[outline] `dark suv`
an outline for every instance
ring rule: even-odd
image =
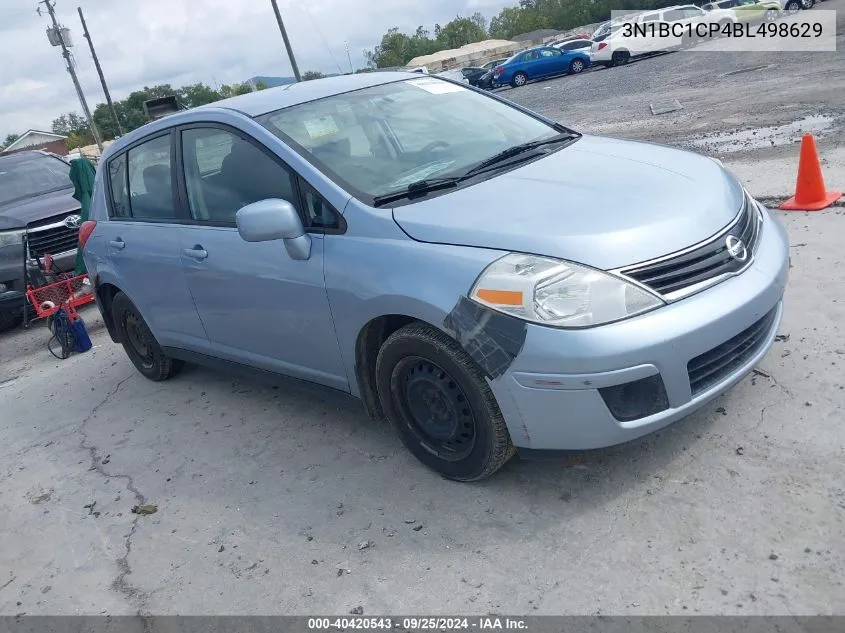
[[[0,156],[0,332],[16,324],[23,314],[25,303],[25,267],[24,236],[27,244],[26,260],[42,259],[47,253],[53,257],[55,270],[61,272],[74,269],[80,221],[80,204],[72,196],[74,189],[69,177],[70,165],[57,156],[42,151],[27,151]]]

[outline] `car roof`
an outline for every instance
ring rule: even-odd
[[[395,72],[362,73],[350,75],[343,75],[296,83],[253,92],[215,102],[202,107],[228,108],[236,110],[253,117],[291,106],[369,87],[418,77],[406,71]]]
[[[183,115],[209,109],[227,109],[240,112],[250,117],[254,117],[285,108],[348,92],[399,81],[424,78],[418,73],[398,72],[376,72],[330,77],[285,85],[253,92],[217,101],[185,111],[172,114],[141,126],[116,140],[104,153],[104,157],[108,157],[152,132],[167,129],[180,124]]]

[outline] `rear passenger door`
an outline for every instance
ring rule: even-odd
[[[100,252],[106,261],[99,268],[110,273],[115,284],[124,291],[140,312],[161,345],[200,350],[207,349],[207,340],[189,291],[180,258],[179,229],[184,218],[173,187],[175,167],[173,133],[169,131],[140,141],[108,161],[106,178],[109,195],[109,221],[99,223],[97,231],[105,242]]]
[[[564,72],[563,61],[563,54],[558,50],[554,48],[544,48],[539,50],[540,63],[538,62],[543,76],[550,76]]]
[[[241,131],[228,126],[204,123],[181,127],[179,133],[180,197],[190,219],[181,229],[182,267],[215,356],[343,389],[349,388],[326,293],[323,270],[323,234],[340,230],[342,216],[265,147]],[[313,240],[309,259],[296,261],[289,256],[281,240],[253,243],[242,240],[236,227],[235,215],[242,206],[268,198],[281,198],[291,203],[299,212]]]

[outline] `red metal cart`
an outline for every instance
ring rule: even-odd
[[[93,290],[86,282],[88,274],[76,275],[72,272],[58,275],[59,281],[50,284],[37,287],[28,286],[26,294],[36,313],[36,318],[45,318],[53,316],[59,308],[64,308],[69,316],[75,316],[77,307],[93,302],[94,298]]]

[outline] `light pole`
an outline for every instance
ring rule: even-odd
[[[88,31],[84,16],[81,7],[77,7],[83,30],[83,36],[87,39],[89,46],[101,83],[110,112],[116,127],[116,130],[119,135],[123,134],[118,117],[111,98],[102,69],[99,62],[91,37]]]
[[[271,2],[275,15],[284,43],[292,68],[295,77],[298,83],[301,81],[299,70],[291,46],[276,0],[271,0]]]

